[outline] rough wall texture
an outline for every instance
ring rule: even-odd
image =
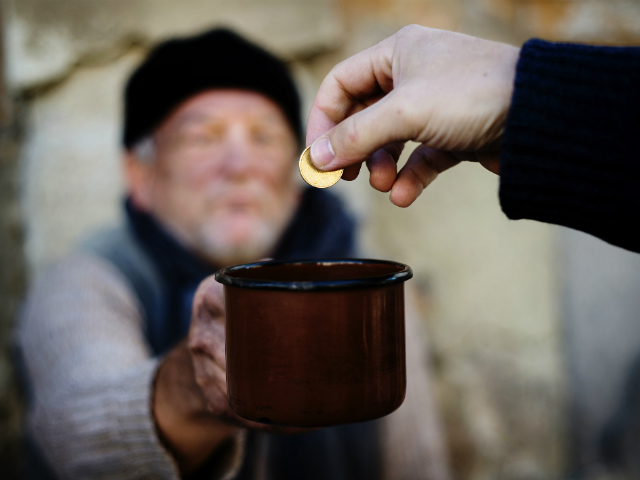
[[[188,0],[182,1],[160,0],[56,0],[22,0],[5,2],[10,15],[7,27],[7,40],[9,45],[8,68],[8,81],[13,88],[26,89],[66,77],[75,66],[89,62],[107,62],[135,43],[147,44],[169,35],[187,34],[216,25],[231,26],[253,39],[264,43],[287,58],[313,54],[335,45],[340,36],[339,22],[335,22],[335,5],[328,0],[275,0],[271,1],[243,0],[232,1],[216,0]]]
[[[565,355],[568,360],[567,367],[570,394],[568,411],[572,414],[573,461],[585,465],[597,458],[596,442],[604,425],[622,401],[622,390],[633,362],[640,360],[640,323],[637,316],[640,311],[640,256],[621,249],[612,247],[594,238],[566,228],[559,237],[561,267],[564,274],[562,304]]]
[[[22,401],[12,362],[10,338],[13,323],[25,285],[25,265],[23,251],[22,221],[18,203],[18,151],[21,138],[17,120],[17,107],[12,104],[6,91],[4,82],[2,37],[0,37],[0,470],[5,478],[20,478],[20,453]]]
[[[17,478],[20,470],[20,451],[22,399],[13,367],[10,339],[13,323],[25,285],[25,265],[23,251],[22,219],[19,213],[17,172],[18,166],[19,129],[11,119],[7,118],[0,127],[0,469],[7,478]]]
[[[26,256],[32,272],[66,250],[90,228],[118,218],[121,190],[118,146],[121,86],[148,47],[160,38],[197,31],[212,25],[230,25],[288,59],[300,83],[307,107],[321,79],[336,62],[378,41],[410,22],[454,30],[517,44],[530,37],[611,43],[640,43],[640,1],[620,0],[183,0],[3,0],[8,79],[12,96],[24,103],[24,135],[20,152],[20,197],[26,234]],[[497,179],[475,165],[463,165],[441,177],[410,210],[393,209],[385,195],[370,190],[366,178],[336,186],[361,219],[363,244],[371,255],[408,262],[416,273],[413,285],[419,291],[439,389],[440,406],[447,426],[452,466],[458,479],[542,479],[558,477],[568,464],[566,398],[573,398],[577,444],[583,453],[593,448],[593,437],[613,406],[615,395],[588,403],[583,398],[604,389],[616,391],[624,376],[599,375],[597,383],[591,380],[589,359],[606,349],[610,365],[622,369],[639,336],[628,335],[624,354],[589,333],[589,323],[579,320],[595,287],[574,282],[591,249],[568,260],[564,252],[573,251],[584,236],[557,239],[558,229],[530,222],[508,222],[497,203]],[[6,163],[2,152],[1,230],[2,246],[2,315],[0,319],[0,347],[6,348],[9,329],[22,287],[21,238],[16,232],[17,171],[15,159]],[[0,421],[16,425],[17,395],[3,383],[9,364],[0,360]],[[616,272],[598,284],[604,302],[620,280]],[[630,303],[617,324],[629,326]],[[1,145],[14,150],[18,136]],[[570,382],[565,381],[563,362],[569,364]],[[0,449],[12,444],[0,436]]]

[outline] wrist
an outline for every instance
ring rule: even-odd
[[[159,366],[153,388],[152,412],[160,439],[165,446],[172,454],[183,474],[192,472],[202,465],[222,442],[238,432],[239,428],[224,422],[208,410],[208,403],[195,379],[191,357],[184,341],[171,351]]]

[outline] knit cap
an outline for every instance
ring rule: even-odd
[[[300,99],[293,80],[285,64],[270,53],[227,29],[218,28],[196,36],[165,41],[154,48],[144,62],[134,71],[125,88],[124,122],[123,143],[128,148],[154,131],[177,106],[189,98],[206,90],[217,88],[232,88],[245,89],[262,93],[280,106],[300,143],[302,143],[302,123],[300,115]]]

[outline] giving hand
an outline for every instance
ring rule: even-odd
[[[405,28],[378,44],[346,60],[334,67],[324,80],[318,92],[308,117],[307,144],[312,144],[311,157],[318,168],[329,171],[345,168],[343,179],[350,180],[356,178],[362,163],[366,160],[372,186],[381,191],[390,191],[391,202],[402,207],[410,205],[437,175],[466,158],[476,160],[495,173],[499,173],[498,152],[511,97],[519,52],[517,48],[460,34],[412,25]],[[396,164],[405,143],[408,139],[421,143],[398,174]]]

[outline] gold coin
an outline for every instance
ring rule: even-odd
[[[310,147],[307,147],[302,154],[299,161],[299,167],[300,173],[305,182],[314,187],[319,188],[326,188],[331,186],[338,182],[343,173],[343,169],[337,170],[338,171],[325,172],[317,169],[311,161]]]

